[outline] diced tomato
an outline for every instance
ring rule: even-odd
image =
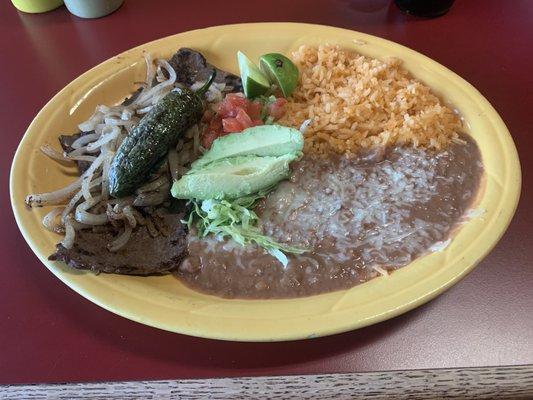
[[[222,120],[220,116],[218,115],[217,115],[213,117],[212,118],[209,123],[208,128],[209,131],[218,132],[219,132],[223,129],[222,124]]]
[[[225,98],[224,100],[230,104],[231,106],[236,107],[245,108],[249,101],[244,95],[243,93],[229,93]]]
[[[223,118],[230,117],[236,117],[239,109],[243,110],[253,119],[259,119],[261,114],[262,106],[261,102],[255,101],[251,101],[245,98],[243,94],[239,93],[229,93],[220,104],[218,108],[218,112]]]
[[[210,131],[206,132],[203,133],[201,140],[202,145],[205,149],[209,149],[216,138],[220,137],[219,136],[217,133]]]
[[[235,117],[238,122],[242,125],[243,129],[245,129],[252,126],[252,120],[248,114],[242,109],[241,108],[238,112],[236,117]]]
[[[261,113],[263,106],[260,102],[256,101],[254,101],[249,103],[247,108],[246,111],[252,120],[259,120],[261,117]]]
[[[231,133],[237,132],[241,132],[244,128],[242,124],[236,119],[238,118],[224,118],[222,121],[223,128],[224,132]]]
[[[277,120],[281,118],[285,113],[285,106],[287,102],[288,101],[284,98],[280,97],[275,100],[269,107],[269,115],[275,120]]]
[[[218,110],[219,115],[223,118],[230,117],[235,117],[239,109],[243,109],[246,110],[249,101],[242,94],[238,93],[229,93],[224,99],[221,103]]]
[[[205,122],[209,122],[202,134],[201,143],[204,148],[210,148],[212,142],[221,134],[219,133],[223,131],[222,120],[219,115],[211,114],[210,120]]]
[[[233,118],[237,115],[238,108],[232,106],[228,103],[224,102],[222,102],[218,110],[218,115],[222,117],[223,118],[229,118],[227,117]]]

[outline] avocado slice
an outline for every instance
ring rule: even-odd
[[[258,156],[252,155],[223,158],[212,162],[202,168],[190,171],[180,179],[174,182],[171,191],[172,196],[179,199],[196,199],[200,200],[213,199],[234,199],[254,193],[273,185],[289,176],[289,163],[299,157],[298,151],[280,156]]]
[[[299,130],[279,125],[262,125],[245,129],[240,133],[236,133],[224,136],[217,139],[213,142],[211,149],[191,165],[192,170],[199,169],[210,163],[223,158],[252,155],[259,156],[280,156],[288,153],[301,152],[304,144],[303,136]]]

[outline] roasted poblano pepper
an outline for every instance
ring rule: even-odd
[[[130,195],[140,186],[146,182],[152,172],[168,151],[189,128],[200,121],[203,113],[203,104],[202,97],[212,83],[215,76],[215,71],[204,86],[195,92],[186,88],[175,88],[156,104],[139,122],[127,136],[119,147],[110,166],[108,181],[109,185],[109,193],[113,196],[118,198]]]

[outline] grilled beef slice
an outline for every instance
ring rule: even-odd
[[[160,235],[156,237],[152,237],[145,226],[138,227],[134,230],[128,243],[122,248],[115,252],[110,252],[106,247],[114,238],[113,232],[96,233],[89,229],[77,231],[74,245],[71,249],[67,249],[61,244],[56,245],[56,252],[49,257],[50,260],[65,262],[69,267],[96,272],[136,275],[166,274],[177,268],[186,254],[187,250],[186,238],[187,234],[185,227],[180,221],[183,217],[183,213],[179,214],[168,214],[164,216],[165,225],[169,228],[170,235],[166,236]]]
[[[224,82],[232,88],[226,92],[242,92],[242,86],[241,78],[235,75],[217,68],[207,62],[205,58],[200,52],[187,48],[181,48],[170,58],[169,63],[177,73],[177,82],[190,86],[197,81],[207,80],[214,68],[216,71],[215,82],[220,83]]]

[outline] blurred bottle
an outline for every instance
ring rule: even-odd
[[[416,16],[431,18],[432,17],[437,17],[447,13],[453,4],[455,0],[395,0],[396,5],[399,7],[402,12]]]

